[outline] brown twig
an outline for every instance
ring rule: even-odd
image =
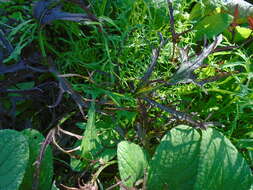
[[[37,159],[34,164],[35,166],[35,170],[33,176],[32,190],[37,190],[38,188],[39,182],[40,170],[40,166],[44,156],[46,149],[52,141],[53,140],[53,136],[55,132],[55,128],[51,129],[47,135],[45,140],[44,141],[41,145],[41,146],[38,158]]]

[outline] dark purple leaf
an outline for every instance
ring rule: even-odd
[[[4,32],[0,29],[0,65],[2,61],[12,53],[13,49],[12,45],[11,44],[5,37],[5,36]]]
[[[181,55],[181,63],[180,67],[176,73],[173,76],[169,82],[169,84],[188,83],[194,81],[195,77],[193,73],[196,69],[197,69],[202,65],[205,58],[221,43],[222,39],[222,35],[219,35],[219,36],[215,38],[214,42],[204,49],[201,54],[197,56],[194,60],[189,60],[189,58],[187,54],[187,50],[185,49],[181,49],[180,53]]]
[[[62,78],[60,74],[56,69],[56,68],[52,66],[50,69],[51,72],[54,73],[55,77],[56,75],[59,82],[59,93],[58,97],[56,101],[53,105],[52,105],[48,107],[53,108],[57,106],[58,106],[62,99],[64,93],[68,93],[70,95],[77,105],[82,115],[83,116],[84,116],[84,112],[82,108],[84,107],[88,107],[87,103],[85,102],[84,101],[81,95],[74,91],[71,86],[68,82],[63,76]]]
[[[0,63],[0,74],[4,74],[13,72],[17,72],[17,71],[26,69],[26,66],[23,61],[20,61],[19,63],[8,66],[5,65]]]
[[[193,116],[190,115],[190,114],[178,111],[174,108],[163,105],[153,100],[146,97],[143,97],[142,99],[147,102],[151,105],[159,108],[162,110],[167,112],[171,114],[175,117],[179,119],[180,120],[185,121],[189,123],[198,128],[205,128],[205,127],[201,121],[195,120],[194,121]]]
[[[67,20],[77,22],[88,20],[89,20],[89,16],[85,15],[87,14],[73,13],[64,12],[61,10],[61,6],[59,0],[44,0],[40,1],[39,1],[34,4],[34,9],[33,13],[34,17],[38,20],[41,25],[42,23],[42,25],[51,23],[52,21],[59,20]]]
[[[144,75],[141,79],[141,80],[139,84],[138,88],[146,84],[151,76],[152,73],[157,63],[157,61],[159,57],[160,52],[162,47],[166,45],[167,41],[166,39],[165,41],[161,33],[158,33],[160,37],[160,43],[159,47],[152,50],[151,62],[149,67],[145,74]]]

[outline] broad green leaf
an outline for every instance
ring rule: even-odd
[[[116,118],[118,122],[124,126],[126,126],[128,124],[133,124],[133,123],[135,119],[137,114],[136,112],[132,112],[123,110],[120,110],[116,111]]]
[[[148,189],[156,190],[165,189],[182,190],[180,189],[189,190],[227,190],[225,189],[239,190],[250,189],[252,182],[252,175],[249,167],[246,162],[229,140],[219,132],[213,129],[202,130],[200,134],[196,129],[181,125],[173,129],[162,139],[161,143],[158,147],[150,165],[148,180]]]
[[[214,37],[221,33],[230,25],[233,20],[233,18],[231,15],[223,13],[219,13],[221,14],[210,15],[212,16],[206,16],[204,19],[197,23],[195,27],[194,28],[196,31],[196,39],[199,40],[205,36],[209,39]]]
[[[93,159],[98,159],[103,163],[105,163],[113,159],[116,155],[116,148],[111,148],[109,144],[105,142],[104,144],[109,146],[107,147],[105,147],[99,146],[94,149],[98,153],[93,155]],[[71,158],[70,164],[72,169],[75,171],[79,172],[83,171],[86,166],[87,166],[87,162],[81,159],[73,158]],[[76,147],[81,144],[81,141],[77,141],[75,144],[75,148]],[[76,153],[77,155],[81,155],[81,151],[77,151]],[[96,164],[95,167],[97,166]],[[101,139],[100,140],[101,142]]]
[[[153,190],[169,189],[178,190],[182,190],[193,189],[193,188],[197,173],[199,159],[200,137],[199,133],[195,130],[193,130],[189,127],[181,125],[168,132],[161,141],[160,145],[158,146],[150,164],[150,168],[148,174],[148,189]]]
[[[123,180],[125,185],[129,187],[132,187],[136,181],[144,176],[145,169],[146,171],[148,167],[148,163],[146,155],[142,148],[140,146],[130,142],[124,141],[123,141],[118,144],[117,156],[118,158],[118,164],[121,180]]]
[[[210,9],[208,6],[208,8],[203,5],[204,4],[198,3],[193,7],[193,8],[190,13],[190,20],[198,20],[202,18],[203,16],[208,14],[208,12],[213,10],[214,9]]]
[[[200,159],[199,161],[197,178],[194,189],[197,190],[224,190],[228,189],[233,190],[249,190],[253,180],[250,169],[246,162],[243,158],[238,152],[234,145],[223,135],[219,132],[214,129],[209,128],[206,131],[202,131],[202,139],[200,149]]]
[[[8,130],[0,130],[0,189],[3,190],[18,190],[19,187],[22,182],[25,172],[29,158],[29,148],[28,143],[25,137],[20,133],[16,131],[7,129]]]
[[[29,144],[30,153],[29,160],[23,182],[20,187],[19,190],[25,190],[32,189],[34,171],[35,171],[34,163],[39,155],[41,147],[41,143],[45,140],[42,134],[36,130],[32,129],[27,129],[21,132],[27,137],[27,140]],[[51,188],[51,184],[53,176],[53,160],[52,151],[50,147],[47,147],[47,148],[43,156],[43,159],[40,166],[40,174],[39,181],[38,190],[50,190]]]

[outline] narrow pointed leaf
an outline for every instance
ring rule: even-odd
[[[204,49],[201,54],[196,57],[196,58],[192,60],[188,60],[186,53],[184,50],[181,50],[182,63],[181,63],[180,67],[175,74],[174,74],[169,82],[169,83],[173,84],[182,83],[186,83],[190,82],[194,80],[194,76],[193,72],[202,65],[205,58],[221,43],[222,39],[222,35],[219,35],[219,36],[215,38],[214,42]]]
[[[93,102],[88,113],[88,120],[85,132],[84,131],[84,136],[82,140],[81,145],[82,157],[89,159],[93,159],[96,152],[94,152],[99,145],[99,147],[101,146],[99,142],[98,134],[95,125],[95,107]]]

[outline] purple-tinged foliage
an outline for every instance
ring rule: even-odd
[[[13,48],[9,41],[5,38],[5,36],[4,32],[0,29],[0,65],[1,63],[6,57],[10,55],[13,50]],[[1,70],[1,64],[0,66],[0,72]]]
[[[56,20],[67,20],[77,22],[86,21],[84,20],[89,20],[89,16],[88,16],[85,14],[77,13],[73,13],[65,12],[61,10],[61,5],[59,0],[40,0],[42,1],[38,1],[34,4],[33,15],[39,22],[39,23],[43,25],[48,24]]]

